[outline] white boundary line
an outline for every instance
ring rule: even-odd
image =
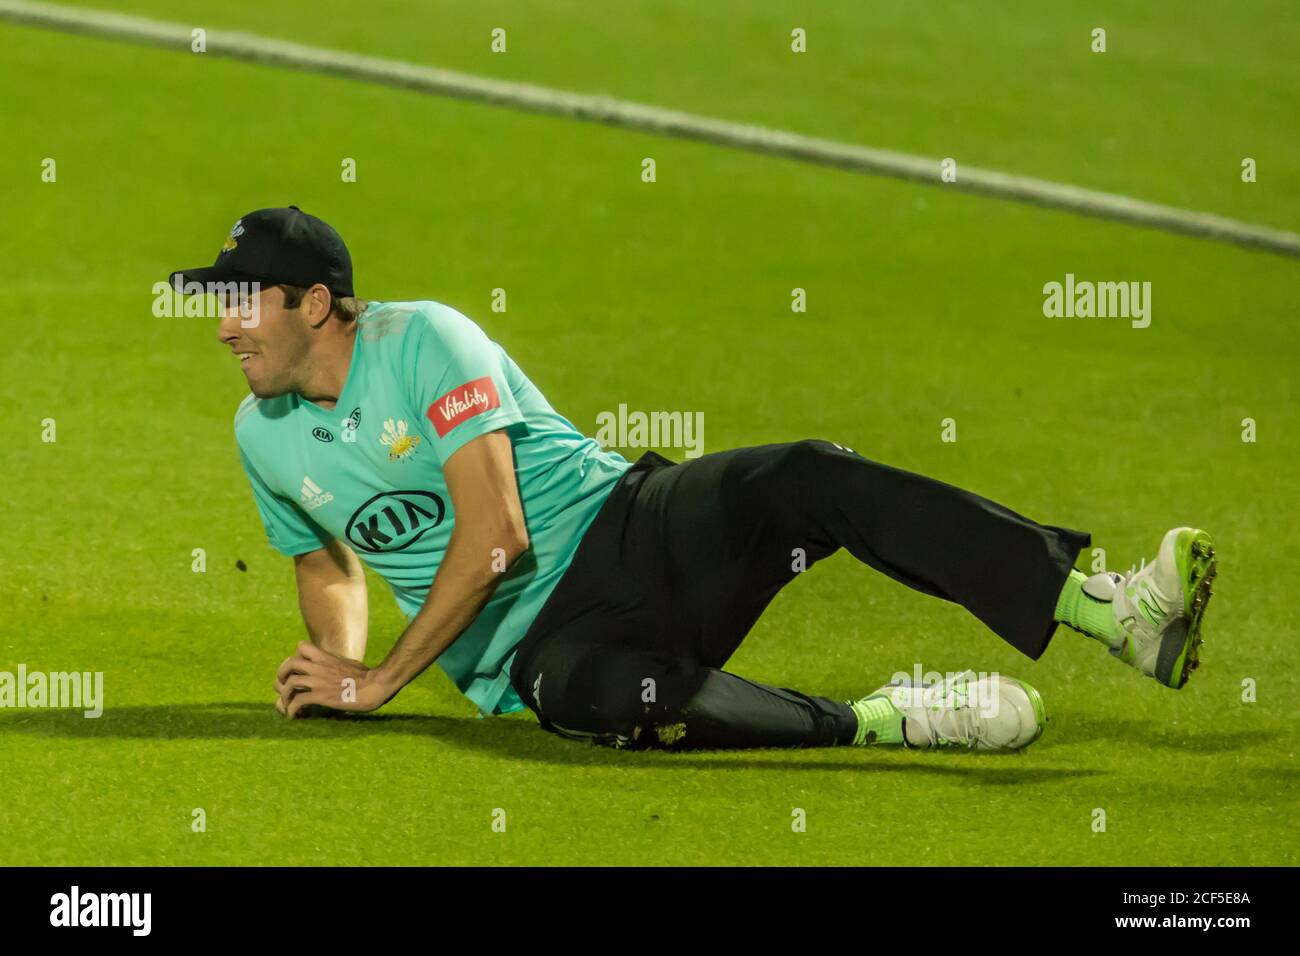
[[[1188,235],[1214,239],[1300,257],[1300,234],[1065,184],[960,165],[957,182],[942,184],[939,160],[882,149],[850,144],[649,106],[605,96],[572,93],[529,84],[492,79],[399,61],[313,47],[236,32],[207,31],[207,53],[300,70],[346,76],[426,92],[714,143],[739,149],[944,186]],[[153,44],[189,52],[192,27],[123,14],[19,0],[0,0],[0,19]]]

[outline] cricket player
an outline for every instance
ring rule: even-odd
[[[922,593],[959,604],[1028,657],[1039,658],[1060,622],[1105,646],[1111,656],[1169,688],[1181,688],[1197,666],[1201,626],[1216,565],[1210,535],[1179,527],[1165,534],[1154,561],[1133,572],[1085,575],[1073,567],[1088,533],[1040,524],[976,494],[872,461],[830,440],[809,440],[713,453],[678,464],[649,452],[633,464],[584,435],[553,409],[516,363],[471,320],[436,301],[364,302],[355,297],[350,256],[338,232],[294,206],[253,211],[237,222],[212,266],[172,274],[175,287],[223,290],[219,339],[239,364],[250,391],[233,419],[239,454],[270,544],[294,562],[299,602],[308,635],[276,673],[277,709],[291,719],[318,710],[373,712],[436,661],[484,716],[530,708],[548,731],[615,747],[678,749],[890,745],[1008,751],[1024,748],[1042,733],[1046,714],[1039,692],[1021,680],[967,671],[921,687],[895,681],[849,702],[761,684],[723,669],[772,598],[802,570],[844,547],[861,562]],[[388,582],[409,623],[378,666],[366,667],[367,600],[363,561]]]

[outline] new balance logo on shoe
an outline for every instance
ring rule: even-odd
[[[1149,586],[1140,593],[1131,584],[1126,590],[1127,595],[1130,600],[1154,627],[1160,627],[1167,612]]]
[[[334,497],[331,493],[322,491],[308,476],[304,476],[301,492],[301,501],[305,510],[312,511],[332,501]]]

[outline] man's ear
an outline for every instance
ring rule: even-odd
[[[318,283],[309,288],[304,296],[302,303],[306,310],[306,319],[312,328],[320,328],[331,314],[332,300],[332,295],[325,285]]]

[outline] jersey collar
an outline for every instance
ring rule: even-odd
[[[342,389],[333,409],[326,409],[300,395],[297,396],[301,406],[309,410],[317,416],[336,425],[339,410],[343,409],[344,416],[349,411],[343,407],[350,401],[352,392],[358,387],[356,383],[360,377],[359,366],[361,358],[361,330],[359,325],[355,333],[353,351],[347,375]]]

